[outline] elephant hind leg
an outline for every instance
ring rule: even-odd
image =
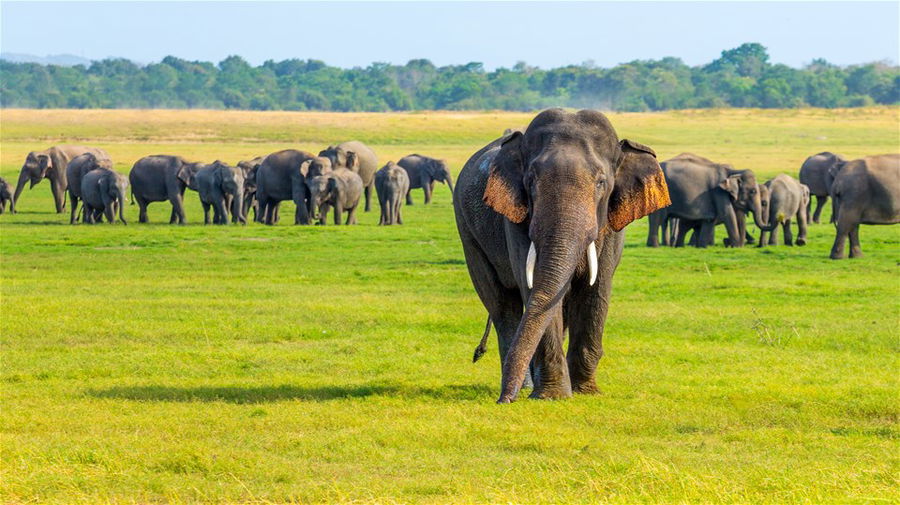
[[[139,223],[148,223],[147,209],[149,202],[141,197],[135,197],[139,206]]]
[[[861,248],[859,237],[859,230],[860,224],[857,222],[851,227],[849,232],[850,250],[850,257],[855,258],[862,257],[863,255]]]
[[[371,211],[371,197],[372,189],[374,182],[372,182],[364,188],[365,204],[364,212],[368,212]]]
[[[783,228],[784,240],[785,246],[793,246],[793,239],[791,225],[791,219],[785,219],[782,224]]]
[[[817,194],[816,199],[816,208],[813,215],[812,220],[816,224],[820,223],[820,216],[824,206],[828,199],[828,195],[818,196]]]

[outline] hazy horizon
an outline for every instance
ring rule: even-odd
[[[588,62],[604,68],[628,61],[677,57],[693,67],[718,59],[721,51],[754,41],[767,47],[771,61],[799,68],[820,57],[841,66],[886,60],[895,65],[900,59],[900,2],[744,2],[722,3],[692,2],[446,2],[424,3],[400,2],[258,2],[66,2],[2,2],[0,6],[0,52],[43,56],[68,54],[91,60],[120,57],[144,64],[157,62],[169,55],[189,60],[218,62],[234,54],[257,66],[266,60],[317,59],[335,67],[365,67],[377,61],[401,65],[413,59],[425,58],[439,66],[481,62],[489,70],[523,61],[532,66],[551,68]],[[42,26],[42,37],[34,37],[33,26]]]

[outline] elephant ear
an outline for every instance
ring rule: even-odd
[[[356,153],[351,151],[346,152],[346,168],[355,171],[358,167],[358,158]]]
[[[180,163],[180,165],[176,172],[176,177],[184,183],[185,185],[190,186],[193,176],[192,172],[186,163]]]
[[[335,177],[328,177],[326,188],[327,193],[330,194],[336,192],[337,188],[337,181]]]
[[[308,176],[309,174],[309,168],[312,163],[312,162],[311,158],[310,160],[306,160],[301,163],[299,169],[300,173],[304,176]]]
[[[649,147],[624,138],[619,144],[622,153],[616,173],[614,187],[609,199],[608,212],[609,225],[615,231],[620,231],[628,224],[655,211],[670,205],[671,201],[663,172],[657,160],[655,152]]]
[[[101,195],[106,195],[114,198],[113,187],[110,183],[110,175],[105,174],[98,178],[98,184],[100,191]]]
[[[45,178],[48,171],[52,166],[52,161],[50,156],[42,154],[37,156],[38,165],[40,173],[40,178]]]
[[[741,175],[738,174],[729,176],[719,183],[718,188],[723,190],[728,193],[732,200],[737,200],[740,188]]]
[[[521,140],[523,136],[522,132],[515,131],[501,143],[499,151],[491,162],[489,175],[484,191],[483,200],[488,206],[514,223],[521,223],[526,219],[528,212],[528,200],[523,178],[524,174],[523,157],[521,151]]]

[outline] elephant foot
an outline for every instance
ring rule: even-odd
[[[540,387],[535,389],[528,397],[532,399],[540,399],[555,400],[568,398],[572,396],[572,390],[567,386],[558,385],[550,386],[545,387]]]
[[[863,257],[863,252],[859,249],[857,249],[851,248],[850,254],[850,258],[858,258]]]
[[[844,259],[844,255],[841,251],[841,253],[832,252],[830,255],[830,259],[835,260],[837,260]]]
[[[808,243],[807,242],[805,238],[798,238],[796,242],[796,245],[800,246],[804,246]]]
[[[572,389],[573,393],[589,395],[596,395],[601,393],[600,389],[597,386],[595,380],[591,379],[572,384]]]

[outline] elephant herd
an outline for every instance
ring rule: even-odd
[[[692,232],[687,245],[706,247],[715,244],[715,225],[724,224],[728,235],[724,242],[726,246],[739,247],[755,241],[746,229],[747,213],[751,214],[760,233],[757,246],[778,245],[777,231],[780,226],[785,245],[806,245],[808,225],[819,222],[822,209],[828,198],[832,198],[832,221],[836,227],[836,236],[830,255],[832,259],[843,259],[845,244],[848,236],[851,244],[850,257],[860,257],[859,224],[900,224],[900,153],[871,156],[849,161],[831,152],[823,152],[806,158],[800,169],[799,180],[784,173],[760,185],[752,170],[736,170],[731,165],[715,162],[694,154],[684,153],[660,163],[673,204],[650,214],[647,244],[650,248],[661,245],[684,246],[688,233]],[[794,241],[791,224],[797,222],[798,234]],[[817,199],[815,210],[810,217],[812,195]]]
[[[372,188],[375,188],[381,209],[380,225],[402,224],[401,204],[412,205],[411,189],[424,189],[426,204],[430,203],[435,182],[446,183],[453,193],[453,181],[446,163],[441,160],[417,154],[413,154],[379,168],[376,154],[366,145],[357,140],[327,147],[317,155],[304,151],[289,149],[239,162],[235,167],[218,160],[210,164],[190,162],[179,156],[167,155],[151,155],[137,160],[127,177],[113,170],[111,158],[107,152],[98,148],[64,145],[29,153],[22,167],[15,192],[11,193],[9,184],[0,177],[0,214],[8,207],[15,214],[15,206],[26,183],[33,187],[45,178],[50,181],[57,213],[65,212],[66,198],[71,200],[70,222],[96,223],[104,218],[111,223],[118,219],[125,225],[124,208],[129,187],[133,203],[139,205],[139,222],[148,223],[147,209],[150,203],[169,201],[172,207],[170,223],[185,224],[184,195],[187,188],[197,192],[204,210],[204,224],[246,223],[252,209],[254,221],[271,225],[278,222],[280,202],[291,200],[296,204],[294,224],[326,223],[328,213],[333,210],[334,224],[356,224],[356,209],[364,198],[364,211],[371,211]],[[82,201],[82,213],[77,213],[78,203]]]

